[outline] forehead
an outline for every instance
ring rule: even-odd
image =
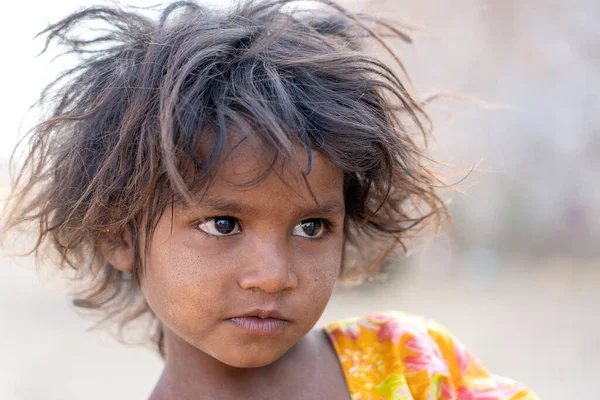
[[[250,201],[257,197],[263,197],[262,201],[269,201],[274,199],[283,200],[287,203],[305,204],[338,201],[343,203],[343,184],[344,174],[342,169],[333,163],[323,154],[317,151],[311,151],[310,155],[306,148],[300,145],[295,146],[292,157],[276,157],[275,151],[266,146],[259,140],[250,136],[241,136],[237,135],[228,140],[223,161],[208,185],[203,192],[202,198],[207,196],[228,198],[235,197]],[[311,163],[310,174],[305,174],[309,164],[309,158]]]

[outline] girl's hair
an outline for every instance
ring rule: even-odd
[[[306,148],[310,157],[303,173],[311,173],[311,151],[321,152],[345,172],[345,244],[341,276],[354,276],[374,272],[394,248],[403,247],[407,236],[431,220],[436,227],[446,215],[446,207],[434,191],[437,181],[423,152],[430,123],[419,102],[409,94],[402,65],[384,37],[410,41],[405,33],[386,22],[351,13],[329,0],[318,1],[322,6],[302,9],[295,0],[248,1],[226,9],[210,9],[190,1],[173,2],[162,9],[156,21],[144,10],[114,6],[85,8],[44,29],[47,45],[56,43],[79,58],[76,66],[62,73],[43,91],[38,104],[50,114],[30,132],[26,157],[15,177],[13,195],[7,206],[7,229],[35,224],[38,236],[31,252],[40,255],[45,249],[58,256],[60,267],[70,266],[84,283],[76,295],[75,306],[103,311],[106,318],[116,320],[121,328],[140,316],[153,314],[139,291],[145,249],[139,249],[139,235],[150,239],[158,218],[172,202],[190,202],[193,194],[205,187],[220,166],[231,130],[258,138],[273,157],[270,168],[256,180],[264,178],[278,162],[292,159],[298,144]],[[131,235],[136,264],[132,273],[121,272],[102,259],[99,242],[118,244],[126,234]],[[393,68],[360,52],[366,43],[379,45],[396,64]],[[198,151],[201,143],[210,151]]]

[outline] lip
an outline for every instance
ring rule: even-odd
[[[290,320],[284,317],[281,313],[276,310],[256,309],[227,319],[231,324],[251,335],[273,335],[282,332],[287,326],[291,324]]]

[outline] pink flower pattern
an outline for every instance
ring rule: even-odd
[[[427,319],[404,313],[392,312],[390,313],[372,313],[361,317],[329,324],[325,329],[329,335],[342,365],[352,399],[383,399],[381,390],[392,382],[398,387],[394,391],[394,399],[407,400],[538,400],[535,395],[522,386],[511,380],[490,374],[467,350],[456,338],[441,325]]]
[[[406,347],[419,354],[416,356],[409,356],[404,358],[407,370],[418,372],[426,370],[432,377],[434,374],[449,375],[449,369],[446,361],[444,361],[439,349],[429,337],[420,337],[416,336],[409,339],[406,343]]]

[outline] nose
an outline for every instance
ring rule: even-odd
[[[286,290],[292,290],[297,287],[298,279],[296,274],[293,269],[290,252],[286,245],[280,241],[268,241],[264,240],[253,242],[252,249],[246,253],[250,256],[245,260],[246,264],[243,269],[243,272],[239,279],[239,284],[242,289],[259,289],[267,293],[277,293]]]

